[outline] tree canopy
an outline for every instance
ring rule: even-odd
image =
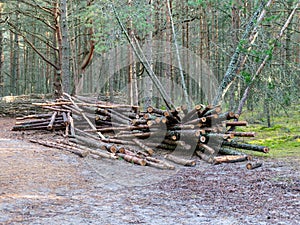
[[[224,103],[229,109],[241,111],[245,103],[248,109],[259,103],[268,107],[281,108],[299,101],[300,85],[299,71],[300,59],[299,0],[279,1],[209,1],[191,0],[147,1],[125,0],[114,1],[98,0],[17,0],[0,2],[0,52],[1,56],[0,71],[0,96],[36,93],[53,93],[60,97],[63,91],[72,94],[90,93],[113,97],[117,93],[122,93],[130,103],[146,102],[164,107],[166,103],[166,96],[170,97],[168,101],[178,105],[201,103],[214,104]],[[159,84],[153,83],[148,74],[157,77]],[[134,51],[133,44],[138,49],[138,53]],[[142,59],[137,54],[143,55]]]

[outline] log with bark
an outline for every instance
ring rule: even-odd
[[[13,131],[34,130],[64,130],[66,129],[66,125],[64,121],[63,116],[60,112],[56,111],[51,114],[41,114],[22,117],[21,117],[16,120],[15,127],[14,125],[12,129]]]
[[[248,159],[250,158],[246,155],[226,155],[222,156],[215,156],[213,159],[213,164],[230,163],[241,162],[250,160]]]
[[[58,148],[59,149],[68,151],[81,157],[86,157],[89,153],[88,151],[80,149],[80,148],[72,146],[67,146],[66,144],[54,142],[52,141],[46,141],[40,140],[30,139],[30,142],[39,144],[45,146],[54,148]]]
[[[147,165],[161,169],[167,169],[174,170],[175,168],[175,166],[168,163],[162,160],[155,158],[147,156],[146,158],[147,164]]]
[[[256,162],[252,163],[250,162],[246,164],[246,168],[249,170],[255,169],[261,167],[262,166],[262,162]]]
[[[225,141],[221,144],[224,146],[228,146],[230,147],[242,149],[256,151],[260,152],[267,153],[269,152],[269,148],[265,146],[256,145],[244,143],[240,143],[233,141]]]
[[[137,164],[143,166],[144,166],[148,163],[147,162],[145,159],[139,158],[138,157],[127,154],[125,154],[119,153],[118,156],[128,162]]]

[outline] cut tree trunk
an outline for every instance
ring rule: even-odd
[[[128,155],[126,154],[118,153],[118,156],[122,158],[126,161],[131,162],[129,163],[134,163],[139,165],[144,166],[148,163],[147,162],[145,159],[139,158],[135,156]]]
[[[55,111],[51,117],[50,121],[47,127],[48,130],[52,130],[53,129],[53,125],[55,121],[56,117],[58,113],[56,110],[56,113]]]
[[[250,170],[261,167],[262,165],[262,163],[260,162],[256,162],[254,163],[247,163],[246,166],[247,169]]]
[[[228,134],[232,134],[237,137],[255,137],[256,133],[255,135],[255,132],[241,132],[229,131],[225,133]]]
[[[248,125],[247,121],[227,121],[226,124],[226,126],[247,126]]]
[[[243,155],[226,155],[222,156],[215,156],[213,159],[213,164],[230,163],[240,162],[249,160],[248,157],[249,156]]]
[[[137,139],[133,139],[134,142],[149,154],[150,156],[154,154],[154,150],[146,145],[142,143],[142,142]]]
[[[268,153],[269,152],[269,148],[265,146],[253,145],[252,144],[238,143],[234,141],[229,142],[225,141],[221,144],[225,146],[230,146],[230,147],[243,149],[248,150],[257,151],[265,153]]]

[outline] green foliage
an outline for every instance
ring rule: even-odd
[[[266,16],[264,19],[265,22],[271,22],[278,19],[279,17],[280,19],[280,15],[272,15],[270,16]]]
[[[262,24],[266,26],[271,26],[271,27],[275,24],[273,23],[277,23],[284,14],[285,13],[281,12],[276,14],[271,14],[271,15],[269,14],[265,16],[263,22],[262,20]]]
[[[283,97],[283,101],[284,105],[289,106],[290,106],[292,101],[291,96],[291,94],[289,93],[284,93]]]
[[[81,15],[81,20],[86,21],[85,26],[88,27],[93,26],[95,34],[94,35],[94,40],[96,44],[96,52],[102,52],[112,48],[125,42],[125,38],[124,34],[117,21],[112,9],[111,5],[111,1],[103,0],[101,1],[97,1],[90,6],[82,10]],[[151,16],[151,7],[147,1],[133,1],[133,5],[128,5],[126,1],[123,0],[118,2],[115,6],[119,17],[124,27],[127,28],[128,26],[128,21],[131,20],[132,24],[132,28],[136,36],[140,39],[145,39],[145,36],[153,29],[153,25],[147,21]],[[92,23],[88,23],[88,21],[93,21]]]
[[[239,51],[243,53],[247,53],[247,48],[244,46],[248,44],[248,41],[244,39],[241,39],[239,42],[238,47]]]
[[[244,71],[244,70],[240,72],[241,75],[244,79],[246,83],[246,84],[250,84],[251,80],[251,75],[248,71]]]
[[[269,83],[268,81],[268,89],[275,89],[275,86],[274,82],[270,81]]]
[[[114,19],[110,9],[109,6],[109,1],[107,1],[101,0],[103,1],[98,1],[91,5],[82,9],[80,13],[80,17],[84,24],[86,28],[94,27],[94,34],[93,38],[96,44],[96,51],[101,52],[109,49],[113,40],[116,38],[112,37],[112,32],[116,26],[116,23]]]
[[[206,2],[208,1],[200,0],[189,0],[188,2],[188,6],[192,7],[196,7],[200,6],[205,7],[207,3]]]
[[[268,60],[271,61],[273,57],[273,52],[274,48],[272,45],[270,48],[264,51],[264,54],[268,56]]]

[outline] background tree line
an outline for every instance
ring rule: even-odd
[[[246,99],[246,107],[251,110],[256,106],[264,106],[264,111],[277,110],[284,110],[293,103],[299,103],[300,83],[299,71],[300,59],[299,0],[276,1],[206,0],[185,0],[153,1],[121,0],[117,1],[95,0],[11,0],[0,2],[0,52],[1,56],[0,71],[0,96],[36,93],[55,93],[58,97],[63,91],[74,94],[93,93],[106,95],[113,101],[114,93],[126,93],[127,99],[132,105],[142,101],[146,104],[156,104],[161,107],[164,102],[154,97],[160,95],[146,74],[145,69],[128,47],[124,48],[119,46],[128,46],[127,33],[130,39],[144,46],[148,46],[144,50],[155,74],[164,79],[164,87],[171,98],[177,105],[185,103],[183,93],[179,93],[174,83],[185,84],[187,93],[198,103],[209,103],[201,86],[204,82],[203,68],[207,66],[221,84],[228,69],[234,53],[238,50],[237,64],[232,71],[233,78],[224,98],[227,108],[237,111],[245,92],[250,89]],[[243,37],[250,20],[261,7],[260,13],[254,21],[248,36]],[[176,58],[178,52],[182,62],[190,62],[179,67],[170,62]],[[183,54],[185,48],[199,56],[202,60],[194,61],[189,54]],[[197,79],[191,79],[190,73],[198,73]],[[173,43],[177,43],[181,51],[176,52]],[[293,17],[287,25],[286,22],[294,9]],[[286,23],[287,26],[281,36],[279,34]],[[126,32],[120,27],[120,22],[124,25]],[[260,71],[262,63],[264,68]]]

